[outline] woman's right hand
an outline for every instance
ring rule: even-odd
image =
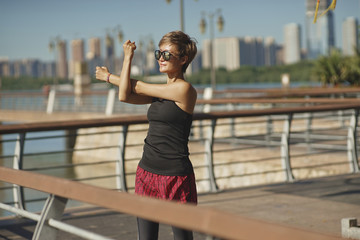
[[[136,46],[135,42],[131,42],[130,40],[127,40],[123,45],[124,54],[125,58],[127,57],[131,60],[134,54],[135,48],[136,50]]]
[[[96,79],[103,81],[106,81],[108,76],[109,72],[108,68],[103,66],[104,67],[101,67],[97,66],[96,69]]]

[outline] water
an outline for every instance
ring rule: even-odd
[[[64,131],[51,131],[47,132],[27,133],[24,149],[23,169],[30,169],[40,167],[48,167],[67,164],[68,160],[66,153],[52,153],[50,152],[65,151],[65,144]],[[3,141],[2,148],[2,154],[5,158],[0,158],[0,165],[12,168],[13,157],[15,149],[15,141],[17,138],[17,134],[1,135]],[[35,170],[34,172],[60,177],[69,178],[69,179],[74,178],[74,172],[66,168],[60,168],[56,169],[42,171],[40,170]],[[25,189],[25,195],[27,200],[32,199],[46,198],[48,195],[29,189]],[[9,189],[4,191],[0,191],[0,201],[5,203],[12,202],[13,200],[12,190]],[[43,205],[43,202],[33,202],[26,205],[27,209],[34,211],[40,211]],[[11,215],[7,212],[0,212],[0,217],[2,216]],[[8,184],[0,183],[0,187],[7,186],[11,186]],[[4,122],[1,124],[10,124],[12,123]],[[52,136],[58,136],[55,138],[47,138]],[[41,155],[34,154],[36,153],[41,153]]]

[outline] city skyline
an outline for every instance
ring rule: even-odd
[[[86,1],[64,1],[60,2],[39,0],[29,2],[17,0],[18,1],[0,2],[0,58],[8,57],[10,61],[28,58],[45,61],[54,60],[53,56],[48,50],[48,45],[51,39],[58,36],[69,43],[75,39],[82,39],[86,41],[93,37],[99,37],[103,41],[108,30],[117,30],[119,24],[125,40],[130,39],[138,43],[140,40],[147,41],[151,38],[157,43],[164,33],[180,28],[179,0],[174,0],[168,5],[165,0],[144,1],[144,0],[128,2],[122,4],[116,1],[107,1],[107,4],[96,2],[92,0]],[[215,12],[219,7],[225,22],[224,31],[222,34],[215,28],[215,38],[222,37],[243,37],[247,36],[262,37],[274,37],[277,44],[284,44],[283,31],[284,26],[290,23],[295,23],[305,27],[305,0],[279,0],[275,1],[255,0],[251,1],[239,0],[229,0],[225,2],[217,0],[200,0],[196,1],[190,0],[185,0],[184,8],[185,12],[185,31],[197,40],[200,48],[203,41],[209,38],[209,28],[202,36],[199,29],[199,24],[202,17],[202,10],[208,13]],[[354,17],[360,20],[360,0],[348,0],[346,1],[339,1],[334,12],[335,24],[335,46],[341,48],[342,44],[341,33],[342,22],[348,17]],[[119,56],[121,44],[116,42],[116,55]],[[306,47],[303,40],[301,48]],[[208,25],[209,17],[205,16]]]

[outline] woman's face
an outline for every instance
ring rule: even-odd
[[[180,57],[178,52],[176,46],[171,44],[162,44],[160,47],[160,52],[168,51],[171,55],[170,58],[167,62],[161,54],[161,56],[159,60],[157,60],[159,65],[159,71],[162,73],[177,73],[182,71],[182,66],[184,63],[184,59]]]

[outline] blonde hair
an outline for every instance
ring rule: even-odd
[[[159,47],[164,44],[168,44],[166,43],[172,44],[176,46],[180,56],[181,57],[187,56],[188,57],[187,61],[182,67],[182,71],[185,72],[187,68],[192,61],[195,57],[197,52],[197,48],[196,45],[197,41],[188,35],[181,31],[173,31],[164,35],[161,40],[160,40],[158,45]]]

